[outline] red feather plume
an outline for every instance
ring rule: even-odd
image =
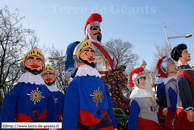
[[[84,30],[85,34],[87,32],[85,31],[88,24],[90,24],[90,23],[95,21],[102,22],[102,18],[100,14],[96,13],[95,13],[91,14],[91,15],[86,22],[86,23]]]
[[[160,75],[160,77],[162,77],[166,78],[166,76],[164,72],[162,71],[161,67],[161,63],[162,63],[164,58],[166,58],[166,56],[164,56],[158,61],[157,66],[157,68]]]
[[[129,82],[129,86],[132,87],[134,86],[132,79],[133,74],[137,73],[144,72],[144,68],[142,67],[138,67],[140,68],[137,68],[131,72],[129,79],[130,81]]]

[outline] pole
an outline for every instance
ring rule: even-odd
[[[165,24],[163,23],[164,28],[165,32],[168,45],[169,49],[169,54],[171,50],[169,39],[167,33]]]

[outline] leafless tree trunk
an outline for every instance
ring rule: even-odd
[[[33,30],[27,29],[23,29],[22,25],[18,23],[25,17],[19,17],[19,12],[18,8],[14,13],[10,13],[9,9],[6,5],[3,9],[0,9],[0,89],[2,89],[1,94],[1,96],[5,96],[7,92],[9,92],[17,81],[21,74],[20,67],[20,63],[26,52],[33,47],[36,46],[37,41],[38,41],[36,36]]]
[[[122,65],[127,66],[125,67],[131,66],[135,66],[138,59],[139,58],[137,54],[132,53],[132,49],[133,47],[132,43],[131,43],[127,41],[125,41],[125,42],[120,39],[110,39],[110,40],[106,42],[106,46],[110,48],[114,53],[114,68],[116,69],[120,67]]]

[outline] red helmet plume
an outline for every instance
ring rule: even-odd
[[[96,13],[95,13],[91,14],[91,15],[86,22],[86,24],[84,29],[85,35],[86,33],[86,28],[89,23],[90,25],[90,23],[95,21],[102,22],[102,18],[100,14]]]
[[[132,87],[134,86],[132,76],[133,78],[133,75],[137,73],[138,74],[144,72],[144,68],[142,67],[138,67],[140,68],[137,68],[131,72],[129,79],[130,81],[129,82],[129,86]]]
[[[166,76],[164,72],[162,71],[161,67],[161,63],[162,63],[164,58],[166,58],[166,56],[164,56],[160,59],[159,60],[157,64],[157,68],[160,75],[160,77],[162,77],[166,78]]]

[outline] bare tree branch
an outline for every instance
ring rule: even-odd
[[[106,46],[110,48],[114,53],[114,68],[116,69],[120,67],[122,65],[127,66],[125,67],[130,66],[135,66],[138,59],[139,58],[137,54],[132,53],[132,51],[133,45],[127,41],[124,42],[120,39],[110,39],[110,40],[106,42]]]
[[[2,95],[3,98],[9,91],[10,91],[21,75],[22,73],[20,70],[20,63],[22,59],[28,50],[32,49],[32,47],[37,45],[38,40],[35,33],[34,34],[34,30],[28,29],[24,29],[22,25],[18,23],[25,17],[20,17],[19,14],[20,14],[18,9],[16,9],[14,13],[10,13],[9,9],[6,5],[4,8],[0,9],[0,87],[1,91],[0,92],[1,93],[0,100]]]
[[[158,81],[156,81],[158,73],[157,72],[157,67],[156,67],[159,60],[160,59],[164,56],[168,56],[170,54],[168,45],[167,43],[161,44],[154,43],[155,49],[156,47],[156,52],[153,52],[154,56],[154,61],[150,67],[151,69],[151,78],[152,82],[151,80],[152,86],[156,86],[156,82]]]

